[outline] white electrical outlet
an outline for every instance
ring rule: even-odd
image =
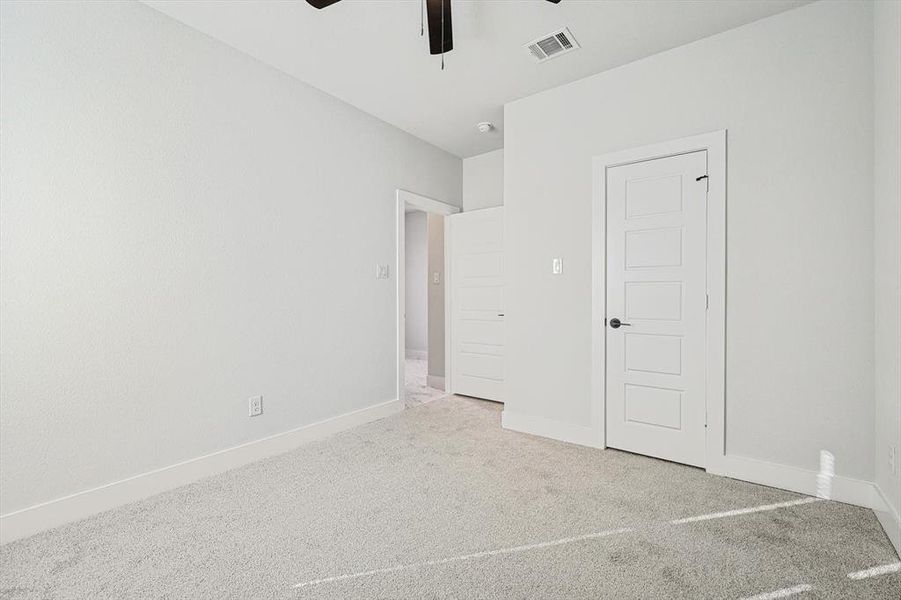
[[[563,268],[562,258],[554,258],[552,261],[552,274],[557,275],[562,274]]]
[[[434,272],[433,275],[433,284],[437,285],[440,284],[440,273],[438,272]]]
[[[263,406],[262,404],[263,400],[262,396],[255,396],[248,399],[249,412],[249,416],[252,417],[261,415],[263,411]]]

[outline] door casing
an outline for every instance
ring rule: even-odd
[[[405,401],[405,309],[405,211],[408,206],[425,212],[447,216],[461,212],[460,208],[419,194],[398,188],[396,192],[395,212],[396,228],[396,261],[395,265],[396,281],[396,347],[397,367],[396,371],[397,397],[403,407]],[[449,287],[445,284],[445,372],[447,376],[449,366],[447,348],[450,343],[449,310],[447,300]],[[448,278],[447,233],[447,219],[445,222],[445,283]]]
[[[708,162],[707,245],[706,268],[709,302],[706,337],[706,401],[707,421],[705,447],[706,470],[713,473],[723,472],[725,457],[725,329],[726,307],[726,157],[727,130],[722,130],[606,154],[593,158],[592,253],[592,340],[591,423],[597,447],[606,447],[606,283],[606,240],[607,172],[609,168],[703,150],[707,150]]]

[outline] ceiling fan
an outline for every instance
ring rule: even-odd
[[[453,40],[451,16],[451,0],[424,0],[427,10],[430,51],[432,55],[443,54],[453,49]],[[341,0],[306,0],[310,5],[318,9],[324,8],[336,3]],[[546,0],[555,4],[560,3],[561,0]]]

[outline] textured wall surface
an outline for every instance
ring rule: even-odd
[[[494,207],[503,205],[504,177],[504,151],[502,149],[463,159],[463,209],[467,211]]]
[[[428,273],[428,345],[429,349],[428,368],[428,374],[434,376],[445,377],[445,274],[444,263],[445,259],[444,216],[437,214],[428,214],[428,223],[429,264]],[[433,280],[434,273],[438,273],[438,284]]]
[[[427,219],[427,213],[420,211],[412,211],[405,215],[405,327],[405,349],[424,353],[428,351],[428,335],[429,331],[428,314],[428,289],[427,285],[429,253]]]
[[[136,2],[5,3],[0,4],[0,137],[0,274],[0,512],[5,513],[395,398],[396,291],[394,281],[375,279],[376,263],[395,264],[395,188],[409,189],[460,206],[462,161]],[[261,393],[264,398],[264,415],[248,419],[247,398]]]
[[[875,384],[876,406],[875,468],[876,482],[892,504],[896,514],[901,514],[901,405],[901,2],[884,0],[875,3],[875,34],[874,47],[875,69],[875,296],[876,305],[875,352]],[[892,445],[895,449],[895,471],[891,470],[889,456]]]
[[[592,156],[728,128],[727,235],[727,451],[732,454],[817,470],[820,449],[835,454],[837,474],[871,481],[873,477],[873,11],[871,2],[817,2],[509,104],[505,108],[504,166],[507,258],[507,398],[511,411],[576,425],[591,425],[591,372],[604,366],[591,364],[591,331],[604,324],[591,322]],[[551,258],[560,256],[565,262],[564,276],[551,275]]]

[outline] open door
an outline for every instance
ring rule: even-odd
[[[448,220],[451,318],[451,389],[453,393],[502,402],[504,398],[504,266],[503,243],[503,207],[453,214]]]

